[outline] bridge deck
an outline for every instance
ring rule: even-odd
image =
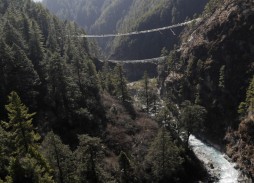
[[[103,37],[109,37],[126,36],[140,34],[148,33],[153,32],[169,29],[177,27],[182,26],[189,24],[193,21],[200,21],[200,18],[197,19],[196,19],[186,22],[180,23],[173,25],[165,27],[155,29],[140,31],[138,31],[127,33],[110,34],[98,35],[77,35],[79,36],[68,35],[66,36],[77,37],[89,37],[87,38],[96,37],[98,38]]]

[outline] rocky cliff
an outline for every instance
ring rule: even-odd
[[[253,169],[252,164],[252,146],[249,144],[242,146],[245,150],[247,160],[239,164],[239,145],[240,141],[246,142],[245,138],[239,136],[242,129],[249,128],[245,121],[240,124],[239,116],[237,111],[240,103],[245,100],[247,87],[254,74],[254,5],[253,1],[245,0],[225,0],[222,4],[211,16],[205,15],[202,19],[191,26],[186,27],[181,34],[179,38],[180,45],[174,51],[176,58],[175,65],[175,69],[170,72],[167,71],[168,67],[164,65],[164,70],[160,72],[160,80],[163,91],[172,90],[177,97],[178,103],[186,99],[203,106],[207,109],[208,113],[207,119],[205,123],[205,132],[207,138],[225,148],[228,142],[223,140],[228,129],[232,129],[230,134],[235,141],[230,143],[231,150],[228,150],[229,155],[238,162],[240,167],[251,174]]]

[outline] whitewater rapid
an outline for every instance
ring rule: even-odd
[[[218,183],[237,183],[238,176],[239,172],[235,169],[234,168],[232,164],[227,161],[224,157],[224,155],[213,147],[203,142],[195,137],[196,136],[191,135],[189,140],[189,144],[191,148],[199,159],[205,163],[206,167],[212,167],[210,170],[214,171],[212,172],[214,173],[220,177]]]

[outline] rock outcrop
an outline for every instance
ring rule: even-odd
[[[225,0],[223,4],[210,16],[199,21],[193,26],[186,27],[181,34],[179,40],[180,44],[175,52],[177,59],[175,71],[165,74],[166,70],[159,72],[160,84],[163,93],[171,89],[175,95],[179,103],[186,99],[203,106],[207,109],[208,113],[205,124],[205,134],[206,138],[221,146],[223,151],[227,145],[227,153],[232,159],[238,163],[239,168],[243,173],[242,179],[246,179],[246,181],[252,181],[247,178],[254,178],[253,170],[254,162],[252,161],[254,148],[248,139],[249,137],[245,135],[250,133],[250,126],[253,122],[246,122],[251,119],[247,119],[240,124],[239,116],[237,111],[240,103],[246,99],[246,90],[254,74],[254,2],[246,0]],[[159,66],[158,68],[166,68],[166,66]],[[240,157],[240,146],[242,155]],[[227,132],[227,139],[224,138]]]
[[[240,103],[245,100],[246,89],[250,81],[254,74],[254,26],[253,22],[254,18],[254,5],[246,0],[225,0],[223,5],[219,8],[209,18],[205,18],[198,22],[191,29],[191,26],[186,27],[180,36],[180,44],[176,52],[176,56],[178,60],[176,70],[165,77],[164,72],[160,72],[163,76],[159,75],[161,81],[160,85],[164,88],[173,90],[177,97],[181,91],[181,98],[190,100],[194,103],[199,95],[199,104],[204,106],[208,110],[208,114],[206,126],[210,133],[222,139],[225,137],[225,130],[229,125],[236,130],[240,121],[239,120],[237,111]]]

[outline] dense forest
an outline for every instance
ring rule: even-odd
[[[62,19],[67,19],[74,20],[90,34],[100,34],[119,33],[145,30],[162,27],[184,22],[186,18],[190,17],[192,20],[194,13],[201,14],[208,0],[141,0],[137,1],[129,0],[108,0],[104,1],[100,0],[79,0],[72,1],[64,0],[43,0],[43,5],[49,8],[50,12],[54,13]],[[115,38],[101,38],[97,39],[100,46],[108,54],[110,59],[124,60],[133,59],[155,58],[160,56],[162,48],[165,47],[169,50],[173,49],[174,45],[178,43],[177,37],[170,30],[166,30],[161,33],[157,32],[144,35],[138,35]],[[182,27],[173,30],[178,36],[182,29]],[[155,45],[154,47],[150,47],[149,45]]]
[[[149,117],[147,113],[156,104],[157,96],[156,88],[157,80],[150,81],[146,73],[143,78],[139,96],[141,101],[145,104],[148,110],[144,111],[139,107],[133,105],[133,99],[130,95],[122,66],[118,64],[113,68],[109,67],[107,61],[99,72],[92,61],[97,59],[89,54],[89,43],[87,39],[68,35],[86,34],[85,30],[76,23],[68,20],[60,20],[56,15],[52,14],[40,3],[35,3],[30,0],[0,0],[0,23],[2,23],[0,45],[0,84],[1,88],[0,101],[1,106],[0,119],[0,182],[11,183],[29,182],[34,183],[58,182],[62,183],[73,182],[183,182],[200,179],[208,175],[203,166],[188,147],[188,135],[183,142],[176,133],[178,128],[174,124],[165,126],[165,122],[169,123],[170,111],[166,108],[157,112],[156,120]],[[194,115],[199,126],[205,118],[206,110],[200,106],[185,105],[181,107],[185,116]],[[183,126],[191,132],[198,129],[183,122]],[[202,115],[196,114],[199,109],[203,111]]]
[[[212,178],[204,164],[198,160],[190,147],[190,135],[194,134],[215,144],[232,159],[247,178],[254,179],[253,127],[254,73],[253,65],[254,43],[253,23],[254,15],[254,2],[250,0],[212,0],[208,1],[180,0],[140,0],[136,1],[126,0],[43,0],[43,4],[27,0],[0,0],[0,87],[0,183],[65,183],[82,182],[95,183],[112,182],[123,183],[156,182],[160,183],[169,182],[185,183]],[[104,53],[100,53],[100,49],[97,41],[76,36],[90,32],[97,34],[136,31],[164,26],[199,17],[199,21],[194,21],[185,28],[173,30],[179,35],[179,40],[169,31],[120,38],[99,42],[105,48],[108,41],[113,41],[113,45],[107,47],[113,51],[109,58],[124,59],[138,59],[156,57],[161,55],[168,56],[168,60],[158,64],[158,78],[148,78],[149,73],[144,72],[143,78],[135,83],[128,83],[122,65],[108,62]],[[99,62],[98,57],[103,58],[104,62]]]

